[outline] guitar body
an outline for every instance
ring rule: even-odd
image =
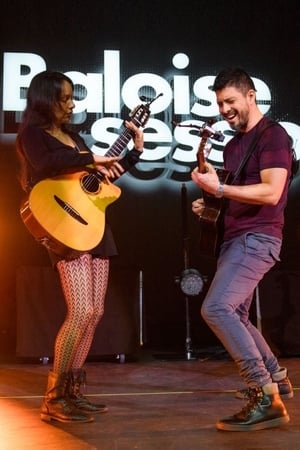
[[[200,254],[213,258],[218,255],[220,246],[223,238],[223,220],[224,198],[217,198],[203,191],[204,207],[199,217],[200,230],[199,239]],[[230,178],[230,173],[224,170],[219,169],[217,172],[221,183],[228,183]]]
[[[84,186],[85,178],[91,176],[88,172],[82,171],[51,178],[38,182],[31,191],[28,197],[23,203],[20,210],[22,219],[25,225],[38,241],[53,249],[54,244],[58,253],[63,253],[62,248],[66,247],[80,251],[85,251],[94,248],[101,240],[104,232],[105,222],[105,213],[107,206],[117,200],[121,193],[121,189],[105,179],[101,182],[95,192],[89,192]],[[60,249],[59,243],[63,244]]]

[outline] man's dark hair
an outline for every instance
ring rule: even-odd
[[[216,91],[232,86],[245,93],[252,89],[256,91],[253,81],[246,71],[240,68],[227,68],[223,70],[216,76],[212,89]]]

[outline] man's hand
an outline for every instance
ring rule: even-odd
[[[202,212],[203,209],[205,208],[204,201],[201,197],[200,199],[196,199],[196,200],[192,202],[192,209],[193,213],[194,213],[198,216],[200,216]]]
[[[209,163],[206,162],[205,164],[207,171],[208,172],[202,173],[199,172],[198,168],[194,169],[191,174],[191,178],[199,187],[205,191],[210,194],[215,195],[219,186],[219,179],[216,171],[213,166]]]

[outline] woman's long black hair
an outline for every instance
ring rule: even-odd
[[[26,161],[22,147],[20,138],[24,129],[28,126],[36,126],[44,129],[48,129],[53,125],[55,117],[54,114],[54,108],[60,100],[61,96],[62,84],[65,80],[74,88],[72,80],[61,72],[51,71],[46,70],[34,76],[27,91],[27,100],[26,107],[23,113],[21,122],[18,131],[16,142],[16,148],[19,165],[19,169],[18,178],[24,190],[28,190],[28,173]]]
[[[60,99],[62,82],[66,81],[71,84],[72,88],[74,88],[72,80],[62,73],[53,71],[44,71],[33,77],[27,92],[27,104],[22,116],[22,120],[20,125],[19,134],[25,126],[31,125],[38,126],[42,128],[50,128],[54,121],[54,108]]]

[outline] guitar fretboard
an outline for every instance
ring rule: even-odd
[[[205,134],[202,135],[202,138],[199,145],[197,155],[198,164],[198,168],[200,173],[204,173],[206,172],[205,161],[204,151],[209,135],[205,133]]]
[[[111,157],[118,156],[120,155],[123,150],[127,145],[131,139],[132,137],[130,130],[126,129],[125,129],[106,153],[105,156]]]
[[[128,128],[124,128],[123,132],[120,135],[114,143],[110,148],[105,155],[111,157],[115,156],[119,156],[123,150],[127,145],[132,138],[133,137],[132,132]],[[138,120],[134,119],[132,119],[132,123],[138,127],[142,125]]]

